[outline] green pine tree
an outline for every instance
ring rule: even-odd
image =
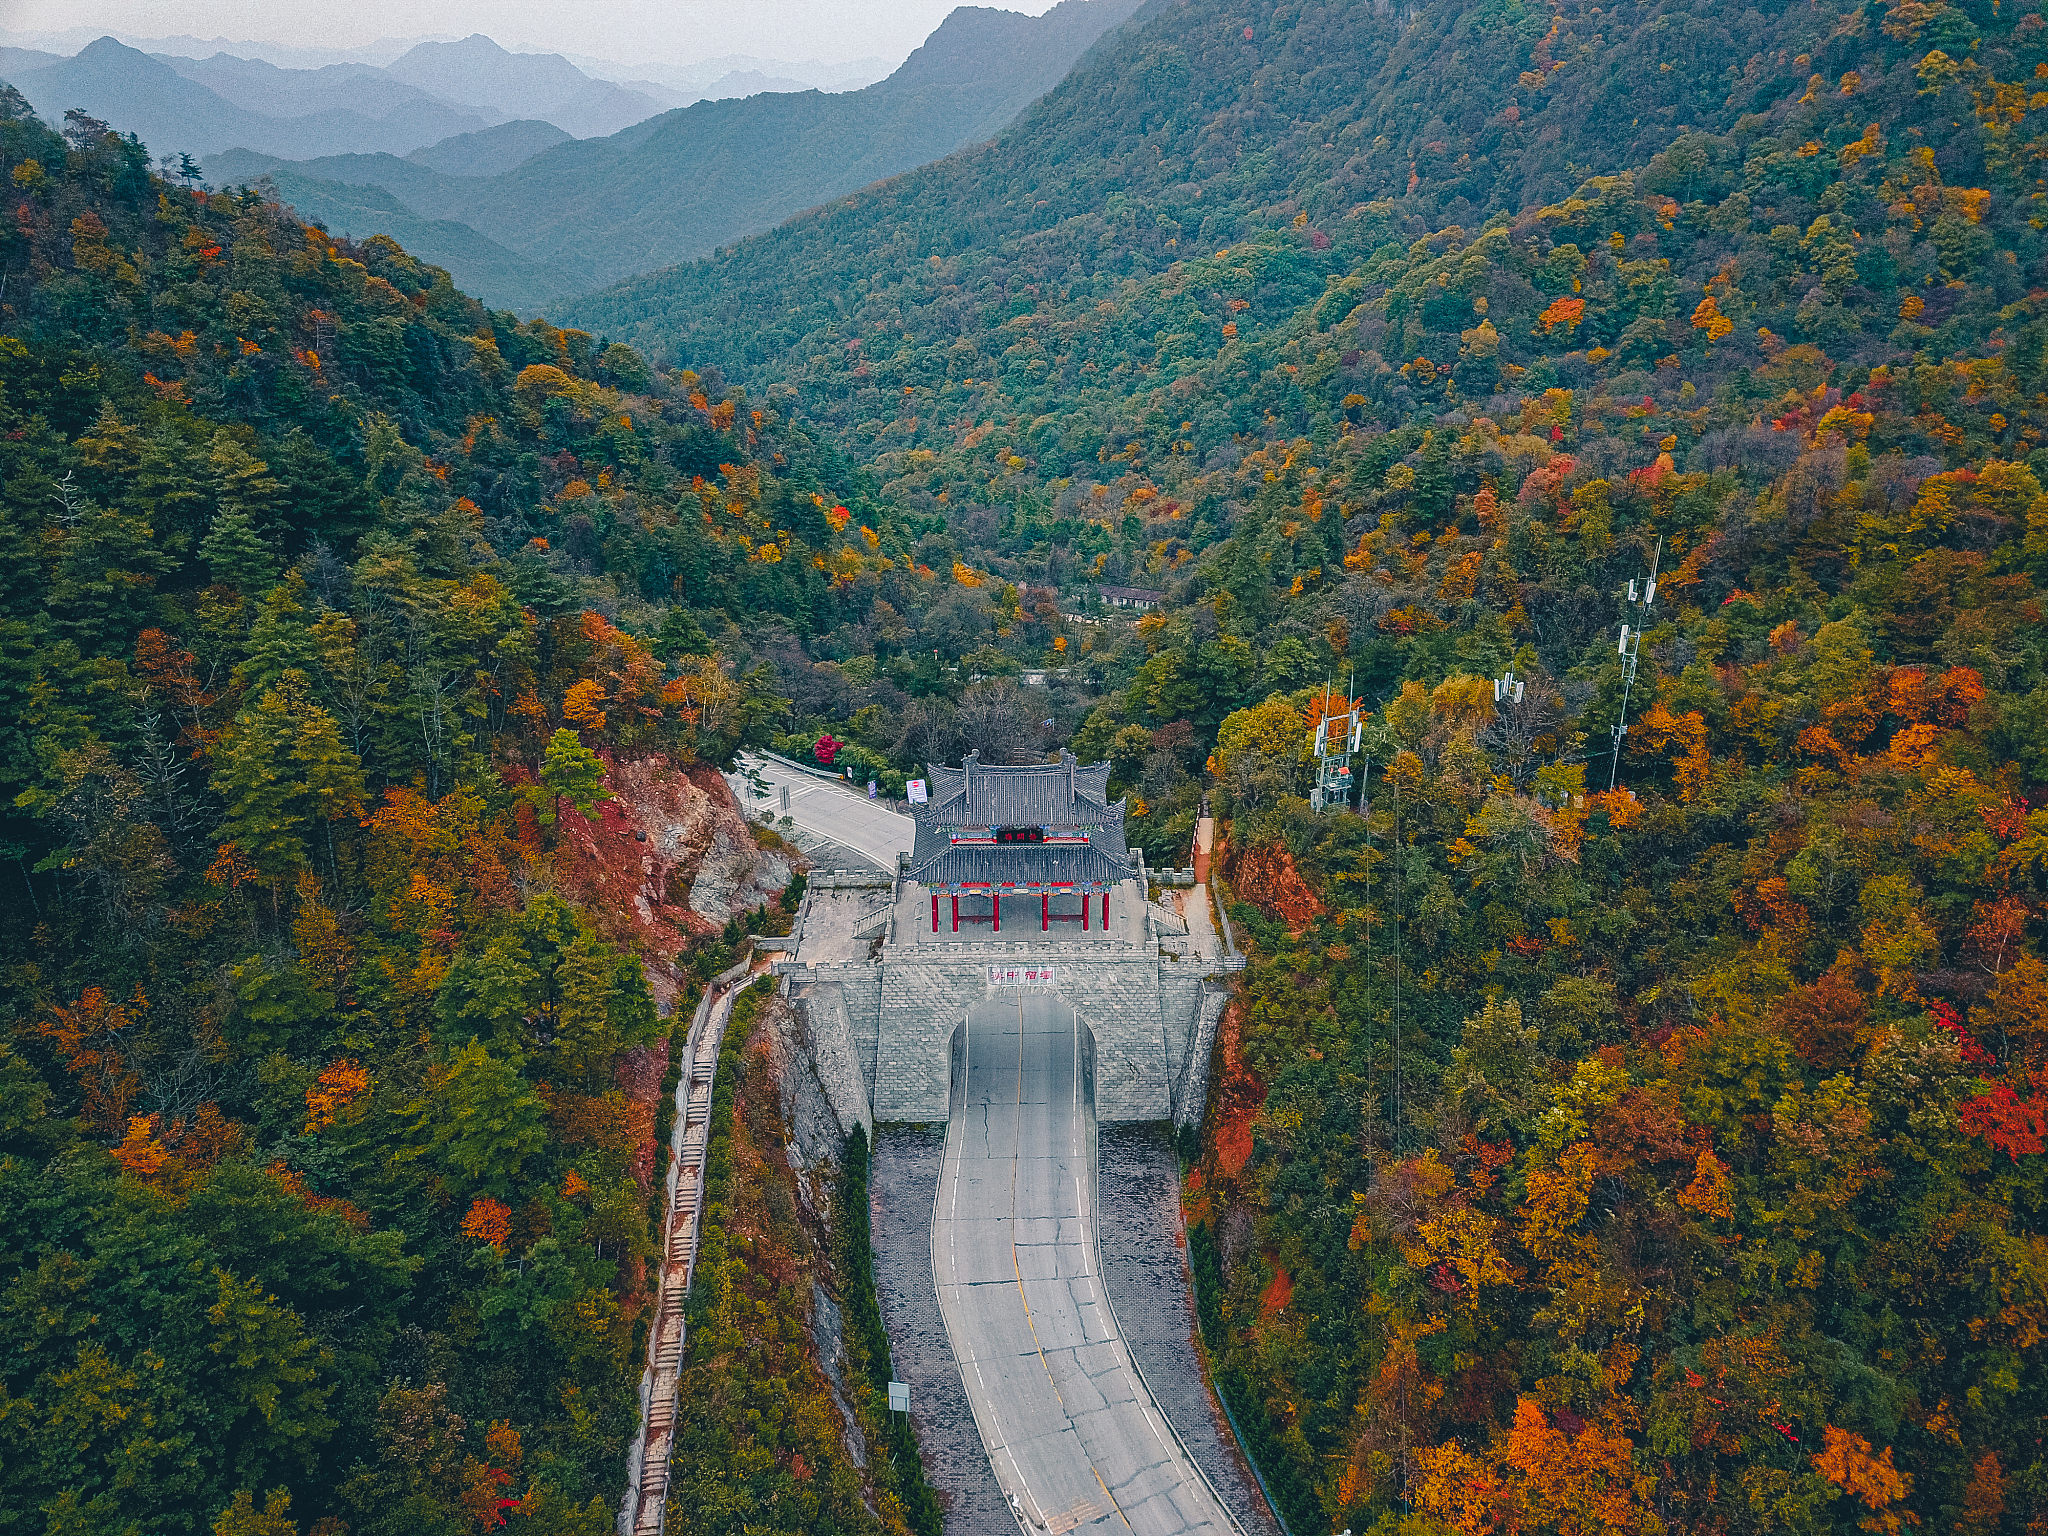
[[[1416,469],[1410,505],[1425,520],[1435,522],[1447,514],[1453,505],[1454,488],[1449,462],[1451,433],[1430,430],[1425,433],[1420,461]]]
[[[247,652],[235,675],[238,685],[252,694],[271,689],[290,670],[312,676],[320,658],[320,648],[308,623],[305,601],[308,595],[304,580],[296,571],[288,573],[284,581],[268,588],[250,632]]]
[[[342,742],[332,718],[310,698],[304,673],[290,670],[238,718],[219,749],[213,786],[226,800],[226,814],[219,834],[237,846],[275,893],[292,873],[310,866],[309,837],[315,822],[333,822],[361,806],[364,788],[359,759]]]
[[[163,547],[173,555],[184,559],[196,550],[208,523],[208,471],[201,451],[168,422],[148,437],[122,505],[128,510],[142,514],[162,533]]]
[[[590,931],[585,929],[564,953],[555,977],[562,996],[557,1019],[556,1057],[564,1077],[587,1082],[619,1047],[610,1028],[616,955]]]
[[[296,426],[280,440],[269,461],[282,487],[282,503],[290,536],[289,546],[294,552],[315,538],[338,544],[355,538],[367,525],[373,510],[359,481],[347,473],[324,448]]]
[[[481,945],[468,944],[452,963],[438,998],[445,1036],[455,1041],[480,1036],[493,1042],[502,1053],[524,1050],[526,1020],[539,1009],[541,974],[515,931],[500,931]]]
[[[277,581],[278,560],[267,531],[283,489],[263,461],[252,455],[225,429],[214,436],[207,457],[208,484],[217,510],[200,550],[216,582],[234,587],[246,597],[258,597]]]
[[[575,731],[564,728],[555,731],[546,750],[541,772],[546,799],[541,809],[542,821],[551,825],[555,821],[559,800],[566,798],[586,817],[598,802],[615,797],[603,787],[604,765],[596,753],[582,743]]]
[[[696,656],[708,654],[714,649],[701,625],[687,609],[678,606],[669,609],[650,646],[654,654],[664,660],[673,660],[680,656]]]
[[[126,656],[132,652],[135,635],[153,613],[155,582],[172,568],[158,548],[150,522],[130,512],[87,505],[62,535],[55,576],[50,589],[49,608],[59,633],[75,641],[85,656]]]
[[[541,1101],[509,1060],[495,1057],[474,1037],[456,1055],[433,1093],[412,1108],[418,1144],[411,1155],[428,1154],[466,1190],[503,1196],[512,1193],[524,1162],[541,1151],[547,1140]]]
[[[229,586],[249,598],[261,597],[277,583],[278,563],[274,552],[265,541],[250,510],[242,506],[222,507],[200,547],[215,584]]]

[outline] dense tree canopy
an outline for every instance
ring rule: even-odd
[[[564,822],[601,811],[620,751],[722,762],[744,741],[810,752],[882,782],[965,751],[1106,759],[1154,863],[1180,862],[1204,796],[1228,831],[1222,869],[1250,964],[1227,1025],[1185,1192],[1208,1356],[1249,1446],[1297,1531],[2031,1530],[2047,1500],[2041,1347],[2048,1312],[2043,585],[2048,576],[2040,150],[2048,24],[2001,4],[1551,7],[1474,0],[1414,13],[1195,1],[1146,9],[1005,137],[580,308],[589,332],[487,312],[389,241],[336,241],[253,193],[203,193],[151,178],[144,150],[78,118],[60,138],[8,103],[0,159],[21,201],[0,242],[0,483],[12,1044],[0,1052],[7,1508],[65,1529],[136,1509],[154,1530],[328,1518],[398,1530],[522,1520],[594,1530],[622,1462],[647,1231],[610,1069],[660,1033],[635,954],[547,881]],[[843,1466],[801,1489],[822,1421],[732,1364],[744,1349],[795,1362],[769,1271],[741,1266],[704,1373],[724,1407],[694,1431],[749,1458],[715,1482],[742,1512],[786,1496],[857,1526]],[[1369,712],[1362,798],[1312,815],[1304,752],[1314,720],[1358,698]],[[1167,594],[1135,624],[1096,601],[1105,580]]]

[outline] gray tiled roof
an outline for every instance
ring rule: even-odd
[[[915,882],[937,886],[968,885],[1109,885],[1131,877],[1134,872],[1129,863],[1092,844],[1082,845],[940,845],[929,860],[913,863],[912,878]]]
[[[930,765],[930,804],[911,808],[920,821],[928,819],[949,826],[1064,826],[1098,824],[1112,809],[1107,805],[1108,763],[1081,766],[1071,753],[1063,751],[1059,763],[996,767],[980,764],[978,752],[968,754],[962,769]],[[1121,825],[1120,808],[1113,817]]]
[[[931,766],[932,788],[930,804],[910,807],[917,827],[909,874],[914,881],[937,885],[993,883],[1108,883],[1131,877],[1134,872],[1124,833],[1125,802],[1106,803],[1109,764],[1082,765],[1065,751],[1059,763],[996,767],[980,765],[977,753],[969,755],[962,769]],[[954,844],[951,837],[958,828],[1034,827],[1087,828],[1088,844]]]

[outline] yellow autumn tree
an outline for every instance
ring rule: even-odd
[[[592,679],[583,679],[572,685],[565,694],[563,705],[563,716],[581,730],[601,732],[605,726],[606,716],[603,706],[607,699],[607,692],[603,685]]]
[[[1717,342],[1732,332],[1735,325],[1721,311],[1715,298],[1711,294],[1702,299],[1693,312],[1690,322],[1693,328],[1704,332],[1709,343]]]
[[[1674,716],[1664,702],[1659,699],[1630,732],[1635,739],[1633,749],[1639,753],[1658,752],[1671,748],[1675,782],[1682,801],[1693,801],[1705,787],[1710,777],[1710,761],[1706,744],[1707,728],[1704,715],[1698,709]]]

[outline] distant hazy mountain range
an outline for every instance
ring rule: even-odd
[[[618,131],[676,104],[588,76],[559,55],[513,54],[479,33],[457,42],[420,44],[387,67],[386,74],[441,100],[461,103],[492,119],[529,118],[551,122],[576,138],[598,137]]]
[[[850,60],[794,60],[735,54],[681,63],[621,60],[567,52],[561,55],[591,78],[611,81],[653,94],[664,92],[679,97],[669,105],[685,105],[699,99],[717,99],[735,92],[720,89],[727,76],[753,74],[798,82],[799,88],[838,91],[858,89],[886,77],[900,59],[871,56]],[[152,38],[116,33],[117,40],[146,53],[197,60],[222,52],[241,59],[263,61],[287,69],[317,69],[333,64],[390,65],[421,43],[446,43],[458,40],[451,34],[382,38],[370,44],[346,47],[322,47],[219,36],[207,39],[184,33]],[[103,34],[89,27],[22,34],[0,26],[0,49],[40,50],[46,59],[72,56]]]
[[[291,160],[341,153],[406,155],[419,148],[514,120],[544,122],[573,138],[601,137],[694,101],[867,83],[881,74],[867,60],[848,65],[797,65],[751,58],[708,61],[691,69],[625,66],[590,60],[589,71],[558,55],[511,53],[480,34],[462,40],[421,42],[383,65],[343,60],[305,69],[219,50],[200,58],[174,52],[147,52],[104,36],[71,56],[22,48],[0,48],[0,78],[16,85],[44,117],[54,122],[76,107],[143,138],[155,152],[211,155],[237,148]],[[661,78],[619,80],[626,75],[651,74]]]
[[[580,55],[565,55],[573,64],[595,78],[614,80],[644,91],[651,83],[682,95],[679,106],[701,99],[718,99],[747,92],[731,88],[734,83],[758,78],[796,81],[795,89],[817,89],[829,92],[857,90],[887,77],[898,61],[871,56],[849,61],[785,60],[746,55],[725,55],[682,66],[638,63],[631,64]]]
[[[1136,10],[1138,0],[1066,0],[1040,18],[976,7],[957,8],[894,75],[858,92],[779,94],[697,104],[643,121],[606,138],[560,142],[495,175],[489,168],[511,154],[512,123],[407,156],[355,153],[303,159],[238,150],[204,160],[205,175],[219,185],[270,179],[302,215],[357,237],[388,232],[415,255],[448,268],[460,286],[494,305],[529,312],[630,275],[700,256],[835,197],[918,166],[991,136],[1063,78],[1093,42]]]

